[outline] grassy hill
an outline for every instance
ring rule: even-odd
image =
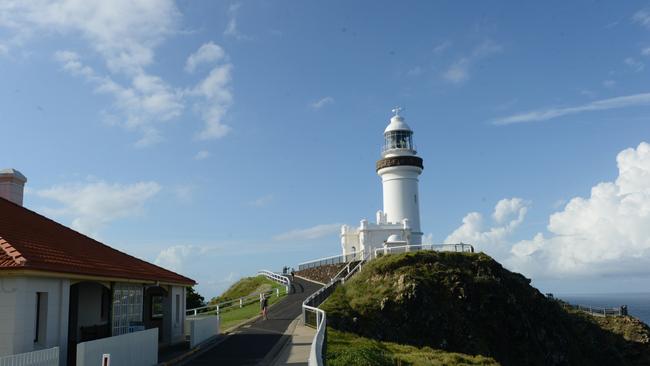
[[[277,288],[281,288],[281,292],[284,291],[284,286],[276,282],[271,280],[264,276],[260,275],[261,276],[249,277],[243,278],[233,284],[223,293],[219,296],[211,299],[210,304],[215,304],[241,298],[253,294]]]
[[[271,280],[264,276],[242,278],[232,285],[221,295],[212,299],[209,304],[216,304],[238,299],[250,295],[270,290],[280,289],[279,298],[274,294],[268,298],[270,306],[283,299],[286,295],[284,285],[278,283]],[[239,307],[239,303],[237,302],[221,308],[221,321],[220,325],[222,331],[239,324],[256,316],[260,315],[260,305],[258,301],[254,299],[250,299],[243,307]],[[211,314],[215,311],[212,310],[203,314]]]
[[[345,337],[360,337],[379,342],[376,346],[392,344],[413,346],[418,349],[436,351],[442,358],[443,352],[453,352],[472,356],[481,355],[494,360],[462,360],[449,364],[466,365],[481,364],[469,362],[489,362],[483,364],[521,365],[650,365],[649,328],[630,317],[599,319],[566,310],[557,302],[547,298],[530,285],[530,280],[519,274],[508,271],[490,257],[484,254],[421,251],[387,256],[372,261],[348,282],[338,288],[322,306],[328,315],[328,323],[332,328],[345,333],[334,332],[327,342],[334,344]],[[330,348],[328,358],[333,362],[348,350],[355,349],[355,342],[349,341]],[[389,360],[403,364],[427,364],[408,360],[396,352],[383,352]],[[360,365],[366,361],[356,360]]]

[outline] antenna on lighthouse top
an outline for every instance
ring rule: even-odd
[[[399,116],[401,111],[402,111],[405,109],[399,106],[397,106],[393,108],[392,111],[393,112],[395,117]]]

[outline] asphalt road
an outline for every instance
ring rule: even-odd
[[[320,285],[296,278],[292,285],[293,291],[282,300],[271,307],[269,311],[268,320],[260,319],[249,325],[243,327],[231,334],[223,341],[213,348],[184,364],[193,366],[214,365],[230,365],[234,366],[253,365],[260,363],[282,337],[291,322],[301,314],[302,302],[310,295],[319,289]]]

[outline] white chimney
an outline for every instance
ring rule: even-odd
[[[0,197],[22,206],[23,202],[23,196],[24,186],[27,180],[23,174],[16,170],[11,168],[9,169],[4,169],[0,170]]]

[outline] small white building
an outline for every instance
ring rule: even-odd
[[[423,160],[418,155],[413,140],[413,132],[399,113],[401,109],[396,107],[394,114],[384,132],[384,143],[380,160],[376,164],[377,174],[382,178],[383,196],[383,210],[378,211],[376,215],[376,222],[372,223],[365,219],[361,221],[359,227],[341,226],[341,240],[343,255],[345,256],[364,251],[368,252],[385,246],[393,246],[421,244],[422,236],[420,224],[418,178],[423,170]]]
[[[26,179],[20,172],[12,169],[0,170],[0,357],[59,346],[61,365],[74,365],[78,343],[125,334],[137,330],[158,328],[159,347],[185,341],[184,331],[186,287],[196,284],[193,280],[116,250],[23,207],[23,189]]]

